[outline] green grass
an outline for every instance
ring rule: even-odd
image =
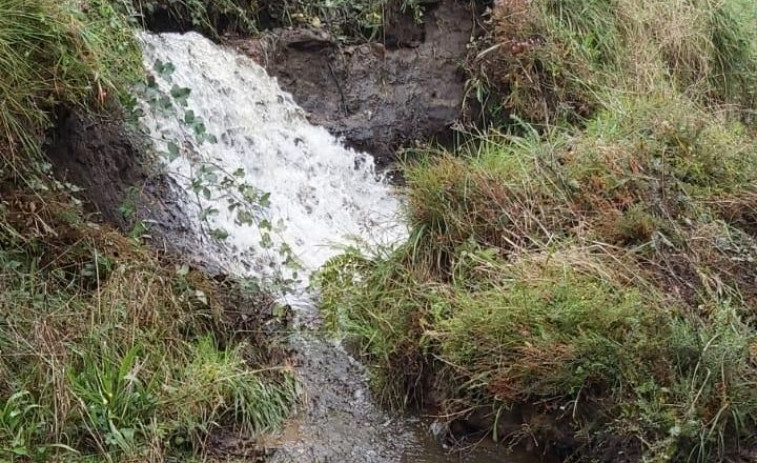
[[[490,122],[510,115],[501,131],[491,130],[453,151],[429,151],[404,165],[411,237],[396,250],[369,257],[354,250],[328,263],[319,280],[329,327],[348,339],[371,369],[378,396],[394,406],[433,406],[442,419],[470,421],[506,443],[535,442],[565,458],[582,461],[722,462],[752,445],[757,421],[757,342],[757,233],[757,141],[753,127],[757,50],[754,5],[740,1],[638,1],[506,0],[494,11],[492,41],[475,62]]]
[[[0,353],[0,458],[37,461],[95,456],[111,461],[161,461],[172,454],[188,457],[206,450],[208,436],[230,433],[250,440],[282,423],[298,395],[291,371],[269,362],[266,347],[239,338],[222,302],[224,293],[240,290],[210,282],[202,274],[162,260],[116,232],[78,220],[80,212],[65,202],[57,203],[49,198],[42,204],[32,195],[13,198],[0,218]],[[254,298],[245,303],[254,311]],[[45,227],[29,226],[27,220]]]
[[[256,35],[259,31],[257,21],[261,8],[256,0],[215,0],[211,1],[199,0],[120,0],[126,7],[127,11],[144,26],[158,26],[157,18],[183,30],[197,30],[215,39],[219,38],[225,33]]]
[[[489,106],[538,124],[575,123],[592,115],[596,109],[605,107],[606,88],[611,88],[617,93],[631,94],[657,92],[664,89],[680,92],[698,103],[727,107],[732,111],[753,121],[756,98],[757,68],[757,6],[745,0],[683,0],[671,2],[664,0],[616,0],[611,2],[574,0],[539,0],[531,2],[507,0],[495,11],[492,30],[494,45],[481,55],[482,60],[476,81],[500,90],[505,98],[490,100]]]
[[[107,0],[95,0],[87,3],[86,13],[79,9],[78,2],[50,0],[31,1],[21,0],[0,0],[0,64],[4,73],[0,79],[0,143],[3,165],[21,169],[31,153],[38,153],[45,130],[50,127],[52,111],[57,105],[84,106],[104,103],[108,96],[119,93],[142,74],[139,50],[126,21]]]
[[[299,395],[291,370],[274,362],[266,339],[256,335],[240,336],[230,308],[248,312],[254,321],[267,302],[261,294],[247,294],[237,282],[218,283],[174,259],[159,255],[106,226],[90,223],[74,193],[51,176],[42,156],[47,131],[53,126],[57,108],[106,112],[129,94],[129,87],[142,76],[141,56],[124,2],[113,1],[0,0],[0,257],[0,461],[165,461],[171,457],[189,461],[205,459],[213,441],[228,437],[253,446],[258,437],[282,423]]]

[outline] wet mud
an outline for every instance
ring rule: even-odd
[[[458,120],[465,98],[465,74],[463,67],[475,26],[476,12],[470,3],[451,0],[428,2],[423,24],[416,24],[413,19],[395,12],[387,22],[382,42],[343,46],[323,29],[272,30],[260,39],[229,40],[228,44],[251,57],[264,66],[309,114],[312,123],[324,126],[355,148],[373,154],[379,164],[385,165],[393,160],[398,149],[423,140],[449,141],[451,134],[450,128]]]

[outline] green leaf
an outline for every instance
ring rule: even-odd
[[[219,241],[223,241],[227,239],[229,237],[229,233],[225,230],[221,229],[213,229],[211,232],[211,237]]]
[[[167,147],[169,156],[169,160],[173,161],[174,160],[179,157],[180,152],[180,148],[179,147],[176,143],[170,141],[167,143]]]
[[[265,192],[260,198],[258,202],[261,207],[266,208],[270,207],[270,196],[271,196],[270,192]]]
[[[172,88],[170,93],[173,98],[178,99],[185,99],[190,95],[191,91],[191,89],[184,87],[180,87],[174,84]]]

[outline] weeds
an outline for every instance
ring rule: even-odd
[[[485,79],[503,79],[509,92],[501,107],[526,121],[504,134],[492,131],[451,153],[431,154],[405,166],[410,240],[394,251],[369,258],[354,251],[329,263],[319,281],[331,326],[348,338],[371,367],[378,395],[395,406],[435,406],[441,419],[473,422],[498,439],[544,443],[562,457],[583,461],[724,461],[751,444],[757,421],[757,398],[752,390],[755,379],[755,261],[757,241],[754,230],[757,142],[747,122],[754,110],[754,94],[736,82],[756,76],[753,30],[725,39],[723,25],[742,31],[752,10],[739,2],[678,2],[675,11],[668,2],[577,2],[572,1],[501,2],[493,17],[501,40],[480,56],[498,56],[506,66],[486,74]]]
[[[79,215],[66,204],[20,197],[3,203],[8,208],[2,219],[0,322],[0,401],[4,410],[0,416],[0,450],[6,458],[25,455],[37,462],[79,453],[123,460],[160,461],[167,455],[202,450],[209,434],[233,431],[252,437],[281,423],[297,395],[293,379],[286,368],[268,366],[265,349],[237,341],[220,304],[222,289],[201,275],[160,261],[128,239],[106,229],[69,219]]]

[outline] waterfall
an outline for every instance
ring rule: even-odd
[[[373,157],[346,148],[323,128],[310,125],[303,110],[254,61],[219,47],[196,33],[141,35],[148,81],[136,90],[142,115],[140,120],[156,151],[164,154],[161,168],[179,188],[175,192],[197,245],[192,256],[234,275],[284,283],[292,290],[284,301],[294,307],[298,321],[317,320],[318,312],[308,292],[308,276],[348,245],[387,247],[407,237],[407,228],[399,216],[401,201],[374,168]],[[298,375],[307,393],[307,408],[284,432],[272,461],[282,463],[331,461],[376,463],[425,462],[439,463],[463,460],[446,455],[418,422],[388,415],[371,401],[366,370],[337,343],[326,341],[306,329],[292,335],[291,346],[296,358]],[[464,459],[481,463],[493,459]]]
[[[165,153],[167,174],[183,187],[184,209],[190,218],[199,240],[214,245],[205,247],[202,259],[210,259],[232,274],[261,277],[282,276],[302,289],[307,283],[307,276],[346,246],[353,243],[386,246],[404,237],[406,230],[398,218],[399,203],[392,190],[375,171],[372,157],[346,148],[324,129],[310,124],[304,112],[264,69],[249,59],[219,47],[197,33],[156,35],[142,34],[145,64],[150,74],[149,84],[140,89],[144,115],[142,119],[158,151]]]

